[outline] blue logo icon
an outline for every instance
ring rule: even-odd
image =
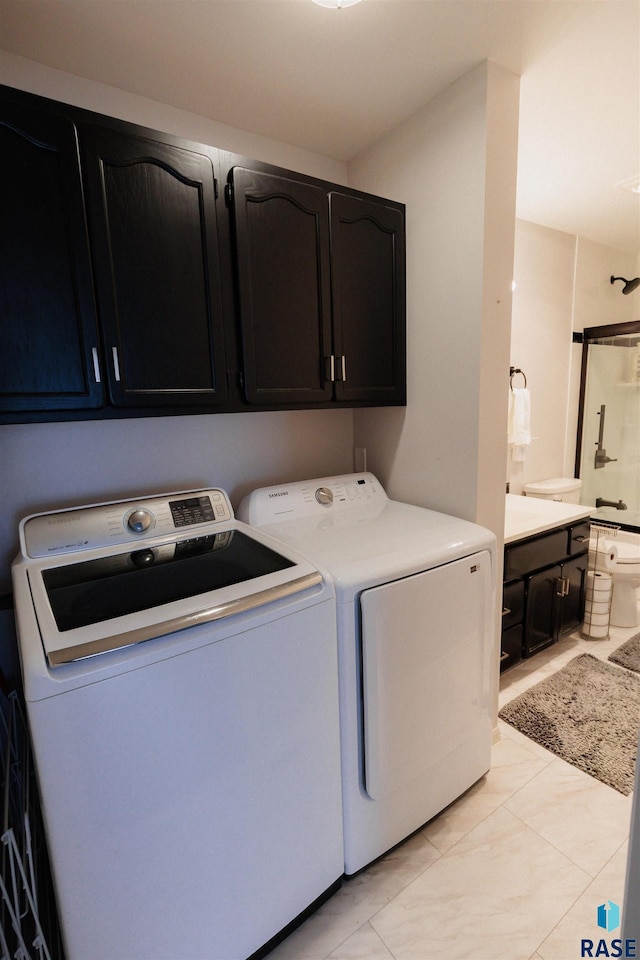
[[[598,926],[610,932],[616,929],[620,924],[620,908],[618,904],[609,900],[608,904],[602,904],[597,907],[597,922]]]

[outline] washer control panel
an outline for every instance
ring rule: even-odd
[[[136,501],[128,500],[36,515],[22,521],[20,527],[21,547],[24,555],[33,558],[64,554],[144,540],[153,537],[174,535],[182,529],[225,522],[233,519],[233,512],[227,494],[221,489],[180,492]]]
[[[311,480],[258,489],[247,496],[241,503],[237,513],[238,518],[250,524],[258,526],[287,519],[296,519],[307,516],[317,516],[339,509],[354,509],[361,505],[387,501],[388,497],[377,479],[371,473],[359,473]]]

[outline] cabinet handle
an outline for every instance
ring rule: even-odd
[[[331,382],[335,382],[335,359],[334,355],[329,355],[331,356],[325,357],[325,374],[326,378]]]
[[[586,541],[590,539],[589,536],[583,535],[579,536],[577,536],[573,538],[576,542],[580,542],[581,543]]]
[[[507,615],[512,613],[512,611],[510,608],[504,607],[502,610],[502,615],[503,617]]]
[[[324,360],[327,366],[328,372],[327,378],[332,382],[341,381],[346,381],[346,357],[342,354],[339,358],[334,355],[331,355]],[[337,361],[339,361],[340,372],[338,376],[336,371]]]
[[[560,597],[565,597],[569,595],[570,589],[570,581],[568,577],[564,578],[557,578],[557,586],[556,595]]]
[[[502,652],[500,656],[500,662],[502,662],[510,657],[509,653],[503,652]]]
[[[101,374],[98,353],[97,348],[93,346],[92,351],[92,355],[95,383],[101,383]]]
[[[112,351],[114,371],[114,376],[116,381],[120,383],[120,371],[118,354],[118,350],[116,346],[112,346]]]

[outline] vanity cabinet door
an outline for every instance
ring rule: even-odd
[[[4,101],[0,102],[0,153],[4,169],[0,184],[1,237],[0,266],[0,341],[2,345],[2,362],[0,366],[0,407],[5,411],[74,410],[101,406],[103,397],[99,359],[99,344],[75,125],[67,117]]]
[[[521,660],[523,651],[522,647],[523,631],[522,621],[524,613],[525,585],[523,579],[503,584],[503,597],[500,662],[500,670],[503,671]]]
[[[562,568],[559,564],[545,569],[527,578],[527,589],[523,645],[525,658],[557,640],[558,604],[560,600]]]
[[[381,200],[370,200],[332,191],[329,195],[331,242],[331,287],[334,354],[338,358],[335,394],[338,400],[384,404],[401,404],[406,402],[405,309],[405,229],[403,208]]]
[[[504,573],[505,579],[520,577],[541,568],[558,562],[567,555],[567,529],[561,529],[509,546],[505,550],[505,568]]]
[[[220,404],[227,396],[217,239],[214,173],[211,157],[185,148],[100,127],[85,126],[81,131],[94,269],[109,372],[110,401],[119,406],[203,406]]]
[[[562,576],[565,583],[565,594],[559,607],[560,619],[558,630],[559,635],[568,632],[581,624],[584,616],[588,562],[588,552],[562,563]]]
[[[316,403],[331,400],[333,389],[326,366],[331,353],[329,242],[326,192],[322,187],[275,174],[235,166],[230,173],[229,196],[233,213],[233,230],[243,358],[244,395],[249,403],[267,405]]]
[[[573,556],[587,552],[589,547],[590,531],[590,521],[586,521],[573,525],[568,528],[568,545],[567,554]]]

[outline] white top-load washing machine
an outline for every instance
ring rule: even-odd
[[[260,950],[310,906],[338,887],[343,871],[337,659],[334,592],[330,579],[290,548],[235,520],[225,492],[211,488],[34,515],[20,523],[20,554],[12,568],[24,689],[67,960],[242,960]]]
[[[390,500],[372,473],[361,473],[280,485],[256,490],[239,505],[238,516],[326,568],[334,579],[337,606],[345,859],[345,874],[354,874],[425,824],[489,771],[492,730],[491,709],[492,675],[496,672],[495,625],[495,536],[480,526],[430,510]]]

